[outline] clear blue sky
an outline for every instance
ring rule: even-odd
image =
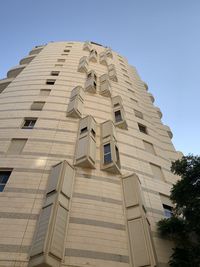
[[[1,12],[0,19],[0,77],[4,78],[9,68],[15,66],[23,56],[27,55],[31,48],[36,45],[44,44],[50,41],[58,41],[67,40],[80,41],[91,40],[109,46],[124,56],[128,58],[130,64],[136,67],[141,77],[149,86],[149,91],[156,97],[155,105],[159,106],[163,114],[163,123],[170,126],[174,135],[173,140],[176,149],[186,153],[200,154],[200,144],[199,140],[200,132],[200,110],[199,106],[200,94],[200,0],[194,0],[77,0],[8,0],[0,0],[0,7]]]

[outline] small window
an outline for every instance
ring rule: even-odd
[[[51,76],[58,76],[60,72],[58,71],[52,71],[51,74]]]
[[[143,139],[144,146],[146,151],[150,153],[155,155],[156,154],[154,148],[153,144],[148,142],[144,140]]]
[[[65,48],[72,48],[72,46],[68,45],[66,45]]]
[[[96,82],[93,83],[94,87],[95,89],[96,87]]]
[[[25,129],[33,129],[35,124],[37,120],[37,118],[25,118],[22,128]]]
[[[110,143],[105,145],[104,146],[104,164],[108,164],[112,162],[111,149]]]
[[[63,64],[55,64],[55,67],[63,67]]]
[[[3,192],[5,186],[12,172],[11,170],[0,170],[0,192]]]
[[[69,54],[66,54],[62,53],[61,56],[67,56]]]
[[[34,101],[31,106],[31,110],[42,110],[45,103],[45,102],[38,101]]]
[[[119,110],[114,112],[115,116],[115,122],[118,122],[122,121],[121,111]]]
[[[67,53],[71,51],[68,49],[66,49],[62,52],[66,52]]]
[[[80,134],[86,133],[88,130],[88,129],[89,128],[85,127],[80,130]]]
[[[94,137],[96,136],[96,134],[94,130],[92,129],[91,128],[91,132]]]
[[[165,204],[163,204],[164,214],[166,218],[171,218],[173,214],[173,208],[172,207]]]
[[[121,105],[119,103],[115,103],[114,106],[115,107],[117,107]]]
[[[65,62],[65,59],[57,59],[57,62]]]
[[[120,161],[119,156],[119,150],[117,146],[115,145],[116,159],[118,160],[116,162],[118,166],[119,164],[119,159]]]
[[[87,78],[91,78],[92,77],[92,73],[91,72],[87,74]]]
[[[140,132],[147,134],[147,127],[141,124],[138,124],[138,125]]]
[[[54,85],[56,80],[51,79],[47,79],[49,80],[46,80],[46,84],[49,85]]]
[[[49,96],[51,92],[51,90],[49,89],[40,89],[40,95],[43,96]]]
[[[134,110],[135,116],[138,118],[143,119],[143,113],[137,110]]]
[[[28,139],[12,139],[10,145],[8,149],[7,154],[12,154],[14,155],[21,154],[22,151]]]

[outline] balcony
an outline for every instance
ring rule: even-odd
[[[166,130],[171,140],[173,138],[173,134],[169,126],[165,125],[163,125],[164,129],[165,130]]]
[[[35,57],[35,55],[30,55],[26,57],[24,57],[24,58],[20,60],[20,65],[29,64]]]
[[[18,76],[27,65],[28,64],[23,64],[25,65],[19,65],[9,70],[7,74],[7,78],[14,78]]]
[[[156,107],[155,108],[160,119],[161,119],[163,115],[160,109],[161,108]]]
[[[153,104],[155,100],[154,96],[150,93],[148,93],[150,98],[152,102]]]
[[[7,86],[13,81],[13,78],[6,78],[1,80],[0,81],[0,93],[2,93]]]
[[[34,48],[30,51],[29,55],[36,55],[42,51],[44,47],[45,46],[38,46]]]

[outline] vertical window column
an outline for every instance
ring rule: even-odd
[[[109,120],[101,124],[101,169],[110,172],[118,174],[120,174],[120,169],[121,167],[120,162],[119,151],[116,136],[116,132],[115,127],[112,121]]]

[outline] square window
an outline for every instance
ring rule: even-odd
[[[140,132],[147,134],[147,127],[141,124],[138,124],[138,125]]]
[[[163,204],[164,213],[166,218],[171,218],[173,214],[173,208],[172,207],[165,204]]]
[[[47,79],[49,80],[46,80],[46,84],[49,85],[54,85],[56,80],[51,79]]]
[[[22,152],[25,145],[28,139],[12,139],[10,145],[8,149],[7,154],[12,154],[14,155],[21,154],[21,152]]]
[[[25,129],[33,129],[35,124],[37,120],[37,118],[25,118],[24,121],[22,128]]]
[[[63,64],[55,64],[55,67],[63,67]]]
[[[115,116],[115,122],[118,122],[122,121],[121,111],[119,110],[114,112]]]
[[[137,110],[134,110],[135,116],[138,118],[143,119],[143,113]]]
[[[11,170],[1,170],[0,168],[0,192],[1,192],[3,191],[6,184],[12,172]]]
[[[89,128],[85,127],[80,130],[80,134],[86,133],[88,130],[88,129]]]
[[[51,74],[51,76],[58,76],[60,72],[58,71],[52,71]]]
[[[65,62],[65,59],[57,59],[57,62]]]
[[[43,96],[49,96],[51,92],[51,89],[40,89],[40,95]]]
[[[31,106],[31,110],[42,110],[45,103],[46,102],[38,101],[34,101]]]

